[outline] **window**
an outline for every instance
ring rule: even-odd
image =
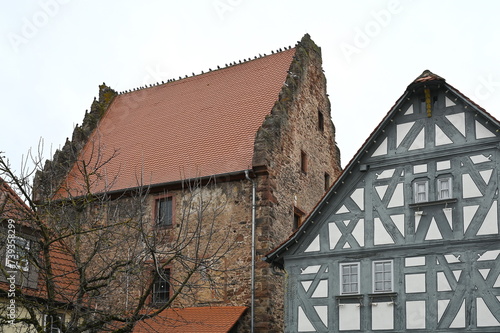
[[[321,132],[325,131],[324,130],[324,118],[323,114],[319,109],[318,111],[318,130]]]
[[[437,184],[438,200],[450,199],[452,196],[452,186],[451,177],[447,177],[445,178],[438,178],[437,180]]]
[[[329,174],[325,172],[324,175],[324,191],[327,191],[329,189],[330,185],[330,176]]]
[[[170,196],[162,198],[156,200],[156,225],[160,227],[171,226],[173,221],[173,197]]]
[[[293,218],[294,216],[293,225],[293,230],[294,230],[298,229],[301,225],[303,221],[303,218],[305,214],[303,211],[296,207],[294,207]]]
[[[11,269],[16,270],[21,270],[27,272],[29,269],[28,253],[30,248],[30,241],[21,237],[16,236],[11,243],[10,239],[9,239],[6,250],[6,261],[5,266]]]
[[[160,271],[160,275],[156,271],[153,285],[152,298],[152,303],[155,305],[161,305],[167,303],[170,297],[170,286],[169,282],[170,278],[170,269],[164,269]]]
[[[301,151],[301,171],[304,173],[308,172],[307,171],[307,154],[303,151]]]
[[[422,181],[418,181],[414,182],[414,199],[415,203],[426,202],[428,201],[428,181],[426,180],[420,180]]]
[[[340,270],[341,290],[341,294],[355,294],[359,293],[359,263],[344,263],[340,265]]]
[[[62,316],[56,315],[57,316],[48,315],[44,315],[44,322],[45,332],[54,333],[58,333],[62,332],[62,323],[63,321]]]
[[[373,293],[382,292],[393,292],[393,277],[392,270],[393,272],[392,266],[393,264],[391,260],[387,260],[383,261],[373,261]]]

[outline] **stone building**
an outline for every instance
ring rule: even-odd
[[[287,286],[285,317],[285,332],[500,332],[500,261],[499,204],[500,122],[438,75],[425,71],[410,85],[358,151],[345,170],[295,234],[266,256],[266,260],[286,270]]]
[[[240,311],[233,330],[240,332],[277,332],[282,330],[284,297],[281,277],[259,259],[301,225],[303,217],[311,210],[340,172],[340,157],[335,141],[335,131],[330,115],[330,105],[326,91],[326,80],[322,70],[321,49],[306,35],[295,46],[277,50],[271,54],[246,59],[204,73],[119,93],[103,84],[82,125],[75,128],[73,136],[35,178],[35,198],[39,202],[85,198],[89,195],[105,195],[108,200],[106,218],[111,215],[110,207],[130,207],[130,193],[141,192],[144,205],[139,215],[142,222],[155,233],[165,233],[167,238],[182,229],[186,220],[186,195],[193,199],[193,189],[200,188],[196,195],[210,198],[206,207],[214,211],[213,224],[226,236],[210,239],[213,246],[231,243],[230,251],[216,261],[219,271],[213,280],[204,279],[204,271],[197,271],[202,288],[193,288],[189,297],[182,295],[173,304],[180,307],[244,306],[249,308],[240,320]],[[172,264],[161,278],[149,301],[165,302],[175,291],[175,282],[182,273],[183,267]],[[131,286],[123,292],[130,298],[138,296]]]

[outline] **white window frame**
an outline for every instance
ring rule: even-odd
[[[29,263],[28,256],[30,248],[30,240],[16,235],[12,242],[7,245],[5,261],[5,266],[10,269],[15,270],[21,270],[25,272],[29,271]],[[19,244],[23,242],[25,244]]]
[[[51,317],[50,319],[53,319],[51,318],[53,317],[45,314],[44,313],[44,318],[43,323],[44,331],[50,333],[61,333],[61,327],[54,327],[54,324],[52,320],[51,321],[50,326],[48,329],[47,326],[49,323],[47,321],[48,317]],[[56,316],[58,317],[61,324],[62,326],[62,320],[63,320],[62,316]]]
[[[438,200],[443,200],[452,198],[452,178],[450,177],[442,177],[437,179],[437,188]],[[442,194],[446,191],[447,191],[448,195],[446,196]],[[444,183],[445,185],[446,183],[447,187],[448,188],[443,188]]]
[[[373,283],[372,287],[373,293],[385,293],[394,291],[394,269],[393,260],[378,260],[372,262],[372,281]],[[384,264],[390,264],[389,280],[386,279],[386,272],[384,268],[381,272],[377,272],[376,269],[377,264],[381,264],[385,266]],[[384,286],[383,288],[377,288],[377,283],[379,283],[382,282]],[[377,273],[381,273],[383,275],[381,281],[378,277]],[[385,285],[388,281],[390,284],[390,289],[386,288]]]
[[[413,182],[414,198],[414,202],[417,203],[428,202],[429,200],[429,181],[427,180],[417,180]],[[421,194],[422,192],[425,196],[426,197],[423,199],[419,199],[419,194]],[[424,190],[423,192],[419,191],[422,185],[424,186]]]
[[[340,277],[340,292],[342,295],[346,295],[359,294],[360,292],[360,263],[358,262],[349,262],[347,263],[340,263],[339,271]],[[344,286],[344,277],[343,270],[344,272],[344,267],[348,267],[346,266],[352,267],[356,267],[357,271],[356,274],[349,273],[349,281],[347,284],[349,285],[350,289],[354,283],[356,283],[357,287],[355,291],[349,290],[350,291],[345,291]],[[356,282],[352,281],[352,276],[356,276]]]

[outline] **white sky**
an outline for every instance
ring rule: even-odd
[[[21,157],[31,147],[37,148],[40,137],[44,139],[46,156],[53,150],[62,146],[76,124],[80,124],[102,82],[119,91],[212,69],[225,64],[294,44],[307,32],[322,49],[324,66],[332,108],[332,118],[337,130],[337,140],[342,156],[342,166],[346,165],[357,150],[410,83],[426,69],[433,71],[496,117],[500,119],[500,34],[500,1],[373,0],[355,1],[322,0],[195,0],[189,1],[145,0],[141,1],[41,0],[37,1],[9,1],[0,12],[0,123],[0,150],[10,159],[14,169],[19,170]]]

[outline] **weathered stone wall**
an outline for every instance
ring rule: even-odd
[[[322,70],[321,51],[306,35],[296,47],[296,53],[285,85],[271,115],[267,119],[257,134],[254,158],[254,166],[261,166],[268,171],[259,176],[258,195],[259,199],[257,217],[257,255],[259,259],[288,238],[294,230],[294,211],[308,214],[325,193],[325,173],[330,174],[330,184],[341,171],[339,153],[335,141],[335,131],[330,115],[330,105],[326,92],[326,80]],[[272,271],[268,264],[259,260],[256,272],[256,332],[277,332],[283,330],[283,305],[284,297],[283,278]],[[302,171],[302,154],[306,155],[306,170]],[[318,111],[323,115],[323,127],[319,126]]]

